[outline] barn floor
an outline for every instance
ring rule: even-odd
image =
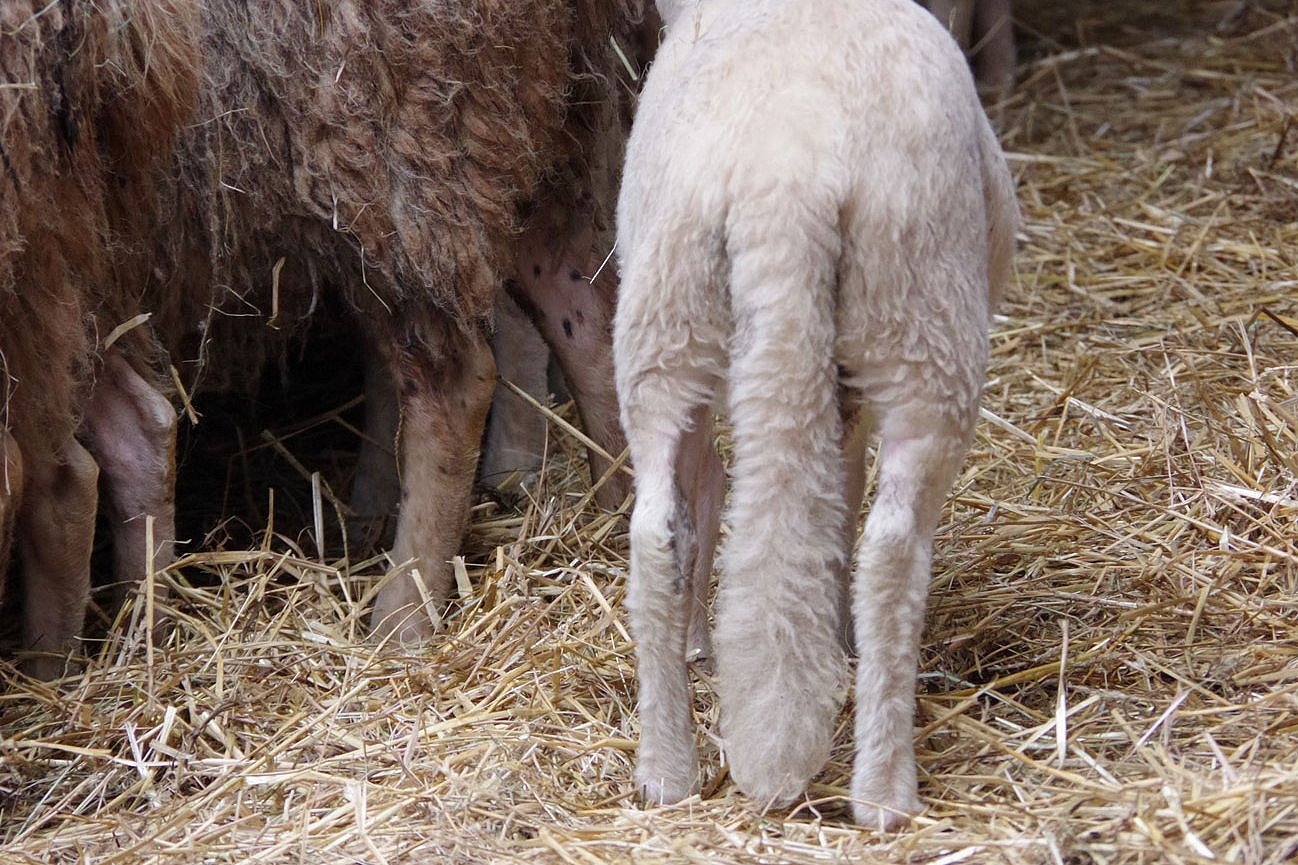
[[[1258,0],[1237,16],[1237,2],[1046,3],[1020,2],[1021,82],[999,112],[1025,215],[1016,282],[996,324],[985,418],[941,529],[921,671],[916,738],[925,811],[908,832],[884,836],[846,823],[849,705],[833,759],[796,812],[763,814],[721,775],[715,743],[704,734],[705,795],[673,808],[639,808],[629,794],[635,735],[632,652],[621,607],[627,550],[625,517],[600,514],[589,505],[577,443],[554,425],[551,462],[522,512],[480,505],[467,546],[461,591],[444,634],[427,653],[403,656],[365,642],[361,609],[383,572],[382,562],[321,560],[312,542],[263,531],[257,549],[192,554],[156,578],[176,585],[175,633],[152,646],[142,604],[90,661],[87,674],[52,685],[35,684],[0,666],[0,863],[294,863],[907,862],[1116,863],[1219,861],[1279,864],[1298,851],[1298,4]],[[705,726],[716,724],[712,689],[699,679],[695,705]]]

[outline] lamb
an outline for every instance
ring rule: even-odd
[[[857,653],[853,807],[856,820],[870,826],[897,827],[920,808],[912,739],[914,689],[933,538],[941,508],[970,442],[987,361],[989,313],[1009,279],[1017,211],[1011,178],[958,47],[935,19],[909,0],[658,0],[667,32],[644,86],[629,143],[617,213],[621,287],[613,332],[617,389],[636,476],[627,603],[637,647],[640,736],[636,784],[649,801],[675,803],[700,789],[685,653],[700,649],[698,599],[705,595],[721,479],[711,441],[713,404],[723,400],[733,427],[733,477],[713,636],[724,753],[737,786],[764,807],[791,803],[828,758],[844,667],[836,635],[847,615],[847,561],[863,491],[867,432],[880,438],[877,489],[856,556],[851,605]]]
[[[188,0],[103,0],[92,5],[15,0],[0,7],[0,83],[0,347],[0,438],[4,446],[4,476],[0,481],[0,569],[8,570],[11,551],[23,586],[22,647],[30,651],[23,667],[42,679],[59,675],[82,625],[90,590],[90,567],[100,475],[106,489],[119,595],[144,576],[149,559],[160,565],[169,561],[174,534],[171,494],[175,415],[165,395],[148,383],[157,354],[145,330],[113,331],[140,312],[144,259],[160,178],[156,154],[173,137],[191,107],[196,90],[197,6]],[[147,516],[155,518],[153,549],[146,547]]]
[[[362,514],[382,513],[395,493],[401,502],[392,558],[405,567],[376,598],[371,620],[379,633],[411,645],[429,638],[451,583],[450,564],[465,526],[483,422],[497,379],[489,343],[493,305],[503,289],[525,307],[560,359],[590,435],[614,454],[623,447],[612,385],[611,321],[615,281],[589,279],[599,264],[596,237],[607,234],[630,102],[612,41],[635,55],[643,19],[637,0],[491,0],[475,3],[429,3],[424,0],[341,0],[324,7],[295,0],[214,0],[203,5],[203,92],[196,123],[179,148],[179,212],[160,241],[160,276],[150,289],[156,326],[190,392],[234,386],[313,322],[323,308],[338,310],[369,344],[369,432],[353,503]],[[393,441],[397,455],[396,472],[382,446]],[[604,491],[606,502],[619,496],[616,482]]]

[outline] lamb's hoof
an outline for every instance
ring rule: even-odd
[[[904,805],[895,806],[886,806],[875,803],[858,800],[853,802],[852,808],[854,821],[862,827],[883,832],[891,832],[901,830],[909,824],[912,816],[920,812],[921,806],[917,799],[913,799]]]
[[[685,659],[687,663],[700,673],[708,676],[715,675],[715,663],[712,656],[711,645],[697,647],[687,651]]]
[[[863,759],[864,754],[858,753],[854,767],[851,789],[855,821],[864,827],[886,831],[894,831],[903,828],[913,816],[923,810],[917,794],[917,781],[914,760],[908,753],[904,760],[896,753],[891,764],[887,762],[878,763]]]
[[[636,787],[642,802],[648,805],[670,805],[678,803],[699,792],[700,786],[697,769],[692,773],[668,773],[658,772],[639,766],[636,771]]]

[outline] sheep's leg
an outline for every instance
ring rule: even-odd
[[[930,11],[949,31],[963,50],[968,51],[971,47],[976,5],[982,0],[930,0],[925,4]]]
[[[641,728],[636,780],[640,793],[651,802],[672,803],[688,797],[699,789],[699,768],[694,736],[686,651],[693,593],[689,592],[690,568],[701,556],[690,507],[677,480],[683,437],[710,442],[711,428],[689,429],[689,417],[701,417],[690,403],[692,389],[662,374],[642,380],[627,396],[625,412],[632,457],[636,470],[636,498],[630,526],[631,570],[626,602],[635,639],[639,689],[638,712]]]
[[[951,33],[970,60],[980,89],[995,97],[1003,97],[1014,81],[1016,53],[1012,24],[1011,0],[929,0],[926,4],[932,13]]]
[[[721,464],[713,448],[712,409],[724,372],[728,319],[719,267],[721,253],[710,231],[698,237],[683,237],[670,218],[637,228],[629,220],[623,224],[627,248],[621,262],[624,289],[618,305],[615,337],[617,386],[635,475],[635,505],[631,520],[631,571],[625,600],[636,645],[640,739],[635,777],[639,792],[649,801],[671,803],[697,792],[700,782],[686,651],[707,651],[706,598],[723,482]]]
[[[400,490],[395,451],[400,412],[390,359],[375,347],[365,353],[364,380],[364,395],[365,429],[358,456],[349,505],[352,515],[347,525],[349,552],[360,556],[384,544],[398,506]]]
[[[9,565],[16,519],[22,503],[24,460],[17,442],[6,429],[0,428],[0,600],[4,599],[4,583],[3,574]]]
[[[856,687],[855,762],[851,789],[856,820],[866,826],[896,827],[919,809],[913,742],[913,720],[918,657],[930,573],[933,535],[948,491],[963,461],[971,426],[953,422],[942,409],[911,409],[886,415],[882,424],[877,488],[858,551],[853,603],[859,656]]]
[[[689,429],[682,437],[676,472],[678,487],[684,491],[696,540],[694,556],[689,565],[688,621],[686,643],[686,660],[710,666],[713,655],[708,609],[714,555],[720,526],[720,515],[724,497],[724,468],[712,438],[713,414],[710,407],[698,406],[692,415]]]
[[[974,66],[977,80],[981,88],[997,97],[1003,97],[1013,84],[1017,57],[1012,24],[1011,0],[978,0],[975,8],[973,30],[979,42],[974,47]]]
[[[828,759],[845,665],[837,641],[838,576],[846,558],[842,427],[837,397],[838,375],[832,354],[835,337],[833,292],[837,226],[818,223],[787,229],[788,213],[750,222],[731,212],[731,305],[735,321],[729,393],[734,449],[728,541],[723,552],[715,634],[722,732],[731,773],[737,785],[761,806],[790,804]],[[806,238],[823,241],[823,256],[808,256]],[[809,259],[821,263],[820,271],[806,265]]]
[[[391,634],[402,645],[419,645],[432,635],[452,582],[450,561],[458,549],[466,527],[481,437],[495,384],[495,367],[487,338],[480,334],[444,333],[436,357],[410,347],[398,363],[402,415],[398,443],[401,504],[392,557],[398,563],[413,561],[413,569],[390,582],[376,598],[371,621],[376,633]]]
[[[517,256],[517,279],[507,285],[510,297],[529,315],[562,368],[568,388],[579,410],[586,434],[614,458],[625,446],[614,385],[611,328],[617,293],[615,269],[608,265],[595,277],[603,262],[594,252],[593,233],[589,226],[562,230],[558,241],[536,228],[520,239]],[[613,510],[622,505],[631,484],[622,472],[614,474],[595,494],[600,506]],[[589,456],[593,480],[603,476],[609,462],[592,451]]]
[[[156,569],[168,565],[173,560],[175,535],[175,465],[177,414],[168,399],[138,374],[118,351],[110,350],[105,354],[103,369],[95,384],[80,433],[105,479],[109,519],[112,524],[116,581],[109,605],[116,608],[131,589],[144,578],[151,560]],[[146,516],[154,517],[153,548],[149,549]]]
[[[859,392],[849,390],[842,397],[843,451],[846,474],[845,516],[843,549],[851,550],[855,542],[866,481],[865,457],[871,428],[859,399]],[[856,650],[854,622],[851,609],[851,588],[852,568],[850,559],[845,558],[838,574],[838,625],[839,641],[845,652],[854,655]]]
[[[90,565],[96,516],[98,468],[91,454],[74,439],[69,439],[50,462],[37,461],[26,469],[23,511],[19,514],[19,539],[25,595],[23,645],[36,654],[22,665],[28,674],[45,680],[59,677],[66,667],[67,657],[82,629],[90,587]]]
[[[541,464],[546,434],[545,418],[532,406],[507,388],[498,385],[494,395],[488,423],[486,444],[479,471],[482,480],[505,494],[516,493],[536,476]],[[499,377],[514,384],[544,404],[547,391],[547,371],[549,351],[543,339],[521,309],[503,291],[498,294],[496,305],[496,331],[491,342]]]

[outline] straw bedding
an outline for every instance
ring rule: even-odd
[[[579,445],[555,418],[550,462],[521,513],[478,506],[447,631],[427,653],[404,656],[364,642],[360,611],[385,572],[382,561],[319,560],[308,527],[300,536],[267,531],[259,549],[194,553],[151,579],[175,585],[176,629],[164,645],[150,643],[146,602],[134,607],[78,679],[40,686],[3,669],[0,726],[0,862],[799,862],[866,861],[1063,863],[1280,862],[1298,852],[1298,174],[1298,6],[1261,1],[1227,21],[1237,3],[1021,3],[1024,59],[1019,87],[999,112],[1026,216],[1016,282],[996,326],[985,419],[941,530],[921,675],[917,738],[925,813],[907,833],[882,837],[844,823],[849,731],[799,811],[767,815],[733,792],[711,751],[704,797],[673,808],[640,809],[629,798],[635,732],[632,656],[620,607],[627,556],[624,516],[598,514],[579,477]],[[705,676],[697,683],[697,711],[715,723],[713,694]]]

